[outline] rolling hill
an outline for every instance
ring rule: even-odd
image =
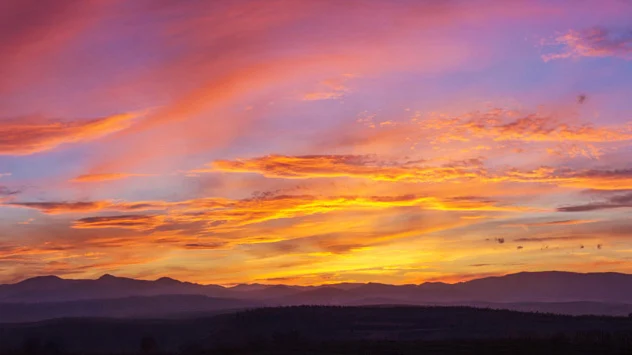
[[[153,281],[132,279],[105,275],[97,279],[73,280],[50,276],[31,278],[18,283],[0,285],[0,314],[4,322],[34,321],[64,317],[169,317],[179,315],[268,306],[310,305],[462,305],[486,308],[544,312],[577,315],[589,314],[626,316],[632,312],[632,275],[616,273],[589,273],[551,272],[527,272],[487,278],[452,284],[432,282],[415,285],[392,285],[375,283],[361,284],[335,284],[319,286],[302,286],[246,284],[229,287],[217,285],[204,285],[163,278]]]

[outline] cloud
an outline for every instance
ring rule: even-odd
[[[560,207],[559,206],[558,211],[563,212],[584,212],[600,210],[608,209],[621,208],[632,208],[632,193],[625,193],[627,194],[614,195],[605,200],[600,202],[596,202],[580,205],[575,205]]]
[[[528,227],[540,227],[557,226],[561,226],[576,225],[585,224],[599,222],[599,220],[557,220],[553,221],[540,222],[518,223],[512,223],[501,225],[507,227],[519,227],[528,230]]]
[[[461,116],[444,118],[440,117],[419,122],[420,127],[426,130],[439,131],[436,140],[441,142],[460,141],[466,141],[473,138],[489,138],[495,141],[555,142],[567,142],[571,141],[584,142],[607,142],[632,140],[632,132],[629,127],[595,127],[590,124],[573,124],[561,121],[551,116],[532,113],[524,114],[518,111],[497,108],[484,112],[473,112]]]
[[[337,92],[333,91],[335,92],[318,92],[310,93],[306,94],[303,98],[303,100],[309,101],[328,100],[332,100],[339,99],[345,95],[341,92]]]
[[[604,154],[604,149],[600,148],[593,144],[586,144],[585,146],[581,146],[576,144],[570,144],[560,143],[554,147],[546,149],[547,153],[557,156],[562,157],[568,157],[572,158],[583,157],[589,159],[599,160]]]
[[[193,243],[185,244],[184,247],[186,249],[210,250],[220,249],[229,244],[225,242],[216,242],[214,243]]]
[[[490,219],[494,217],[487,215],[463,215],[465,216],[460,216],[461,219],[470,220],[479,220]]]
[[[8,187],[0,185],[0,196],[5,196],[3,197],[9,196],[16,195],[20,193],[22,191],[18,189],[12,189]],[[3,201],[1,200],[0,200],[1,203]]]
[[[344,96],[344,92],[333,91],[331,92],[317,92],[305,94],[305,95],[302,100],[310,101],[329,100],[333,100],[342,98]]]
[[[316,91],[308,93],[303,96],[303,100],[307,101],[330,100],[334,100],[343,98],[350,90],[346,85],[346,82],[350,75],[346,75],[341,78],[336,78],[323,81],[321,85],[325,90],[320,91]]]
[[[110,149],[95,157],[90,173],[125,171],[150,163],[168,167],[181,161],[177,157],[224,146],[237,139],[260,133],[259,128],[267,123],[257,119],[257,114],[269,109],[267,104],[288,92],[283,90],[296,85],[304,92],[306,84],[324,80],[325,90],[317,90],[311,98],[332,98],[342,91],[342,87],[331,80],[347,73],[377,75],[394,72],[434,73],[453,70],[482,59],[480,46],[451,33],[455,23],[486,23],[489,19],[506,18],[521,18],[543,14],[543,8],[526,1],[517,1],[510,9],[495,1],[485,1],[486,6],[427,1],[400,3],[369,2],[365,4],[308,1],[302,2],[274,0],[264,8],[251,1],[207,4],[193,2],[156,6],[138,7],[138,13],[130,13],[131,19],[151,19],[144,32],[149,53],[157,53],[154,64],[143,70],[141,77],[130,69],[129,80],[108,93],[128,100],[126,93],[154,92],[157,97],[170,99],[166,104],[153,112],[138,124],[116,135],[115,140],[122,146],[135,146],[124,155]],[[237,111],[246,105],[256,107],[249,112]],[[389,20],[375,22],[375,13]],[[116,33],[123,38],[139,34]],[[425,55],[418,56],[419,48],[424,48]],[[185,126],[178,126],[177,122],[187,122]],[[168,16],[173,11],[179,16]],[[207,119],[211,116],[223,119]]]
[[[414,205],[411,197],[383,196],[365,197],[354,202],[352,198],[313,196],[267,196],[241,200],[225,200],[203,199],[172,202],[171,208],[159,213],[155,212],[134,214],[129,213],[92,216],[76,220],[74,214],[53,217],[56,223],[46,223],[48,216],[42,216],[37,224],[16,229],[30,238],[23,239],[32,252],[41,251],[38,257],[29,257],[25,251],[12,256],[12,263],[20,262],[26,270],[26,263],[32,263],[32,268],[38,270],[47,259],[69,261],[68,273],[74,269],[79,275],[90,270],[81,270],[82,265],[92,264],[107,258],[111,262],[129,257],[151,257],[165,255],[175,258],[194,257],[200,253],[213,253],[213,260],[206,260],[204,270],[217,267],[216,280],[222,279],[221,272],[228,281],[234,280],[232,258],[243,256],[257,265],[258,257],[243,255],[244,250],[271,248],[276,242],[292,240],[300,248],[290,252],[274,252],[268,257],[271,265],[315,261],[326,264],[335,262],[334,257],[355,258],[358,254],[368,253],[368,248],[379,247],[372,251],[373,263],[381,248],[397,240],[418,236],[468,224],[454,215],[428,211]],[[145,268],[163,268],[158,265],[141,264],[136,267],[122,267],[129,273]],[[406,215],[431,213],[434,217],[401,220],[402,213]],[[276,272],[276,266],[261,266],[261,273]],[[99,256],[86,256],[85,253],[105,253]],[[474,198],[453,199],[461,203]],[[132,205],[134,202],[118,202],[122,206]],[[70,228],[64,222],[67,218],[71,221]],[[15,233],[17,241],[21,234]]]
[[[605,189],[632,189],[632,169],[608,170],[574,170],[566,168],[540,167],[533,170],[522,170],[514,168],[492,171],[485,168],[481,160],[473,159],[439,166],[423,165],[417,162],[379,161],[374,156],[358,155],[319,155],[297,156],[269,155],[257,158],[230,160],[218,160],[212,163],[209,168],[194,170],[194,172],[219,172],[257,173],[267,177],[290,179],[325,178],[362,178],[377,181],[437,183],[442,182],[457,182],[472,181],[489,183],[498,182],[527,183],[546,183],[565,187]]]
[[[441,73],[480,68],[495,56],[488,40],[475,43],[460,35],[461,29],[500,19],[541,18],[540,6],[521,0],[508,7],[494,0],[481,3],[421,1],[385,2],[271,1],[262,7],[258,1],[190,2],[140,0],[130,7],[119,1],[82,1],[80,6],[65,0],[43,5],[36,0],[7,0],[0,7],[8,17],[0,41],[6,55],[0,58],[2,92],[16,93],[7,102],[17,115],[43,111],[46,117],[17,118],[0,124],[0,155],[28,155],[68,147],[77,148],[53,161],[42,157],[18,157],[18,178],[39,186],[31,192],[3,201],[2,209],[25,208],[31,211],[10,211],[11,222],[27,220],[37,212],[37,224],[1,226],[11,240],[47,252],[30,261],[40,265],[31,269],[14,263],[1,272],[28,274],[47,272],[84,274],[121,266],[127,273],[166,272],[169,264],[202,254],[214,256],[200,260],[198,274],[186,277],[240,280],[260,276],[227,269],[248,259],[241,249],[228,253],[217,250],[316,233],[322,229],[356,232],[349,238],[331,233],[304,247],[310,252],[325,251],[336,255],[319,258],[350,264],[370,264],[377,261],[377,251],[355,261],[353,257],[378,240],[410,237],[428,230],[421,228],[443,218],[458,220],[448,226],[479,222],[458,219],[462,211],[480,211],[493,216],[533,210],[485,196],[486,191],[473,190],[436,193],[412,185],[416,182],[472,181],[485,174],[480,163],[462,164],[376,160],[360,164],[330,156],[330,168],[308,167],[291,172],[296,180],[316,176],[334,177],[338,167],[358,181],[266,181],[256,189],[284,189],[290,184],[310,185],[309,190],[242,199],[262,177],[227,176],[231,181],[220,193],[231,198],[201,198],[207,194],[189,190],[195,179],[159,179],[160,189],[141,184],[144,180],[129,179],[120,184],[88,184],[142,176],[134,172],[159,172],[190,168],[200,160],[226,158],[245,151],[243,147],[257,156],[268,153],[260,150],[268,135],[279,128],[289,132],[311,117],[301,115],[302,108],[320,119],[314,127],[320,129],[338,120],[335,112],[320,111],[322,105],[334,107],[316,99],[345,98],[345,104],[333,103],[351,113],[358,109],[351,98],[382,94],[369,87],[376,82],[384,91],[401,79],[401,73],[438,77]],[[106,117],[101,120],[91,119],[108,112],[124,112],[147,107],[157,107],[141,117],[118,121]],[[367,77],[357,89],[342,73],[356,72]],[[386,117],[376,127],[399,127],[396,118]],[[161,251],[170,254],[170,261],[149,265]],[[392,184],[374,189],[374,181],[409,182],[408,186]],[[411,218],[432,213],[433,219],[408,225]],[[349,270],[367,265],[326,265],[331,269]],[[271,149],[281,149],[276,143],[308,153],[295,144],[277,141]],[[274,261],[278,264],[312,256],[298,255]],[[385,226],[402,226],[402,231],[383,233]],[[93,142],[87,151],[72,143]],[[288,114],[302,118],[289,124]],[[384,75],[396,80],[381,85]],[[271,173],[288,178],[279,168]],[[70,120],[50,120],[67,114]],[[383,259],[404,254],[394,251]],[[481,34],[497,32],[491,27]],[[311,164],[307,158],[297,164]],[[111,26],[120,22],[131,26]]]
[[[70,258],[54,259],[47,259],[21,258],[18,266],[10,269],[10,273],[5,273],[5,280],[9,282],[17,282],[25,279],[25,275],[30,275],[27,277],[54,275],[62,276],[67,275],[78,275],[87,276],[100,275],[106,273],[115,273],[128,275],[128,269],[158,261],[162,258],[158,255],[150,255],[146,252],[144,253],[130,252],[109,256],[87,253],[76,255]]]
[[[76,220],[73,225],[74,228],[118,228],[140,230],[140,231],[149,230],[156,227],[161,224],[161,216],[145,215],[116,215],[118,216],[96,217],[89,217]]]
[[[0,155],[28,155],[65,147],[77,148],[51,160],[46,157],[4,157],[0,165],[11,171],[34,188],[16,197],[9,182],[1,208],[7,212],[1,229],[14,246],[14,261],[2,265],[2,274],[38,274],[46,271],[83,275],[107,268],[122,267],[127,274],[168,273],[170,265],[195,265],[185,279],[242,281],[262,277],[292,277],[293,270],[278,270],[277,265],[302,265],[296,272],[348,280],[372,277],[399,282],[424,279],[422,268],[437,268],[437,277],[481,260],[503,266],[501,258],[515,256],[510,235],[504,245],[480,249],[481,230],[508,217],[573,201],[574,195],[560,187],[576,188],[629,185],[625,171],[590,170],[576,160],[569,169],[557,165],[558,156],[601,158],[600,169],[610,168],[612,147],[631,143],[629,126],[604,124],[620,121],[615,112],[592,109],[603,100],[597,91],[584,106],[569,102],[574,112],[552,113],[505,109],[457,114],[419,114],[402,110],[419,90],[433,92],[427,110],[459,109],[471,99],[471,90],[451,90],[453,82],[439,83],[452,71],[479,72],[503,50],[518,59],[525,48],[495,48],[514,34],[497,30],[511,20],[530,18],[519,27],[556,19],[561,6],[517,0],[510,6],[495,0],[476,2],[397,1],[335,2],[273,0],[262,7],[257,1],[189,2],[140,0],[130,8],[119,1],[101,1],[103,8],[88,0],[76,7],[66,0],[40,6],[36,0],[8,1],[0,5],[9,21],[0,41],[7,55],[0,59],[0,86],[11,89],[7,117],[44,111],[46,118],[26,117],[0,123]],[[136,118],[99,124],[93,118],[108,112],[125,112],[146,107],[157,107]],[[212,159],[202,179],[214,178],[218,186],[189,177],[165,175],[171,171],[186,171]],[[350,130],[331,126],[365,109],[376,113],[373,121],[355,122]],[[532,224],[560,228],[579,222],[548,217]],[[146,179],[160,186],[146,186],[143,172],[161,173],[161,179]],[[597,112],[605,118],[592,124],[578,121]],[[254,189],[282,191],[244,198]],[[462,36],[464,27],[481,29],[469,39]],[[58,114],[91,119],[52,120]],[[427,78],[421,86],[403,77]],[[360,79],[347,79],[343,73],[357,72]],[[284,139],[269,139],[281,129]],[[17,225],[35,216],[37,223]],[[385,266],[402,268],[390,275]],[[508,154],[521,150],[520,160]],[[262,156],[273,151],[287,155]],[[114,21],[133,25],[111,26]],[[340,144],[320,144],[321,139]]]
[[[448,113],[431,113],[415,112],[409,120],[387,125],[377,125],[371,120],[362,119],[360,123],[366,127],[350,126],[339,128],[321,143],[332,147],[361,146],[400,146],[405,145],[417,149],[440,146],[444,149],[449,142],[456,148],[464,147],[469,150],[477,146],[487,149],[503,147],[509,144],[538,144],[553,151],[571,147],[577,151],[576,156],[582,150],[587,154],[596,155],[600,147],[595,145],[617,142],[627,142],[632,140],[632,125],[610,126],[597,126],[589,122],[582,123],[570,118],[572,113],[548,112],[532,112],[507,108],[498,107],[487,110],[454,114]],[[592,147],[584,147],[580,144],[592,144]],[[533,150],[534,146],[529,146],[529,150]]]
[[[430,182],[436,182],[473,179],[482,177],[486,172],[481,166],[481,162],[477,160],[471,160],[457,164],[450,164],[442,166],[422,166],[417,164],[381,161],[375,159],[375,157],[363,155],[319,155],[297,156],[269,155],[263,157],[230,161],[226,160],[218,160],[212,163],[210,168],[195,170],[193,172],[213,172],[217,171],[258,173],[268,177],[295,179],[326,177],[347,177],[364,178],[381,181]]]
[[[570,141],[593,142],[606,142],[622,140],[632,140],[632,132],[615,129],[589,126],[591,125],[573,126],[562,123],[557,124],[549,117],[544,117],[530,116],[521,118],[509,123],[497,125],[481,125],[475,124],[470,127],[476,129],[480,129],[480,134],[489,135],[496,140],[546,141]]]
[[[122,268],[129,272],[125,266],[146,264],[157,260],[171,250],[184,250],[183,244],[196,242],[196,238],[189,238],[185,236],[172,237],[164,234],[148,234],[141,228],[144,217],[119,216],[109,220],[89,218],[75,223],[87,225],[98,223],[118,224],[126,228],[113,228],[96,230],[89,228],[71,228],[55,223],[40,223],[22,226],[14,231],[16,237],[6,243],[0,242],[0,265],[8,271],[13,271],[17,274],[22,272],[22,276],[40,271],[46,274],[61,274],[48,268],[51,264],[64,263],[67,267],[60,271],[64,274],[84,274],[99,273],[99,270]],[[21,238],[26,235],[30,238]],[[48,273],[41,270],[48,270]]]
[[[27,117],[0,121],[0,155],[26,155],[50,150],[63,144],[90,141],[131,126],[132,122],[138,115],[129,113],[88,120],[62,121],[48,120],[37,117]]]
[[[23,225],[27,225],[32,224],[35,220],[34,218],[30,218],[28,219],[17,223]]]
[[[6,206],[15,207],[20,207],[40,210],[45,213],[54,214],[59,213],[86,212],[99,211],[103,209],[108,205],[104,202],[11,202],[4,205]]]
[[[72,182],[87,183],[94,182],[98,182],[118,180],[124,179],[132,177],[139,177],[154,176],[150,174],[119,173],[103,173],[101,174],[88,174],[80,175],[70,181]]]
[[[47,214],[82,213],[87,213],[103,211],[124,211],[159,210],[163,210],[171,206],[171,203],[162,201],[142,201],[130,203],[110,201],[94,201],[72,202],[63,201],[59,202],[8,202],[2,206],[34,209]]]
[[[518,238],[513,241],[518,242],[538,242],[559,241],[569,241],[582,240],[591,239],[591,238],[583,236],[562,236],[560,237],[534,237],[522,238]]]
[[[400,209],[365,210],[360,212],[344,211],[327,215],[315,215],[295,221],[281,228],[257,226],[244,231],[243,236],[257,234],[266,237],[262,240],[245,239],[243,243],[248,244],[250,252],[259,258],[272,258],[291,255],[306,256],[313,260],[341,255],[352,257],[363,255],[368,259],[372,258],[376,261],[381,253],[386,260],[391,254],[386,250],[403,248],[408,250],[406,246],[415,238],[422,238],[427,248],[432,249],[432,244],[437,240],[430,235],[474,223],[463,221],[453,214],[444,214],[437,211],[418,211],[413,208]],[[398,254],[401,261],[408,252],[401,250]],[[402,219],[402,215],[415,216],[414,218]],[[390,223],[395,219],[399,223]]]
[[[556,221],[552,221],[536,223],[528,224],[530,226],[549,226],[568,225],[575,225],[591,223],[597,222],[597,220],[558,220]]]
[[[600,27],[595,27],[579,31],[571,30],[564,34],[557,37],[551,41],[543,41],[543,46],[552,52],[541,56],[545,62],[553,60],[570,58],[591,57],[616,57],[628,60],[632,60],[632,33],[629,29],[620,31],[608,29]]]
[[[628,189],[632,189],[632,169],[623,169],[601,170],[594,169],[582,170],[574,170],[567,168],[555,168],[543,166],[537,169],[531,170],[526,170],[511,169],[491,178],[491,181],[499,181],[526,183],[546,183],[564,187],[590,189],[613,190]]]
[[[124,202],[101,201],[83,202],[14,202],[5,204],[4,206],[36,209],[48,214],[79,213],[94,213],[108,211],[133,212],[153,210],[157,213],[135,215],[130,214],[88,217],[79,219],[73,224],[73,228],[118,228],[148,231],[183,232],[193,235],[205,235],[211,233],[223,233],[228,235],[240,230],[246,226],[269,222],[337,212],[382,211],[393,208],[416,208],[429,211],[492,211],[509,212],[532,211],[530,208],[502,204],[490,199],[473,196],[439,198],[428,196],[407,195],[395,196],[327,196],[305,195],[274,195],[261,198],[234,200],[215,198],[205,198],[173,202],[159,201]]]
[[[209,201],[203,200],[192,200],[181,203],[182,208],[170,211],[166,223],[175,225],[204,221],[208,231],[224,232],[230,232],[235,228],[274,220],[295,218],[317,214],[321,214],[344,211],[380,210],[401,207],[416,207],[427,210],[474,211],[499,211],[514,212],[529,210],[523,207],[502,205],[492,200],[474,197],[460,198],[441,198],[411,195],[393,196],[323,196],[301,195],[281,195],[260,199],[233,200],[221,207],[217,207],[212,203],[205,207]]]

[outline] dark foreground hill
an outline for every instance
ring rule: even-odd
[[[595,354],[617,354],[632,353],[632,319],[621,317],[578,317],[458,307],[304,307],[264,308],[197,319],[159,320],[66,319],[24,324],[5,324],[0,326],[0,353],[53,354],[57,353],[112,354],[137,353],[142,350],[147,353],[213,354],[447,354],[459,353],[504,354],[569,354],[576,353]]]

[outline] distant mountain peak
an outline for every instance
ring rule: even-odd
[[[97,279],[100,280],[112,280],[117,279],[119,278],[110,274],[103,274],[102,276]]]
[[[168,277],[162,277],[154,281],[163,284],[178,284],[182,283],[181,281]]]
[[[62,281],[65,280],[55,275],[46,275],[44,276],[38,276],[27,279],[24,280],[19,283],[21,284],[25,284],[46,283]]]

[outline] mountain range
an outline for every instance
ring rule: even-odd
[[[632,313],[632,275],[617,273],[578,273],[552,271],[548,272],[525,272],[496,277],[489,277],[452,284],[437,282],[403,285],[347,283],[316,286],[303,286],[244,284],[231,287],[183,282],[166,277],[151,281],[105,275],[97,279],[64,279],[54,276],[35,277],[17,283],[0,285],[0,318],[4,322],[22,322],[67,317],[109,317],[144,318],[186,317],[209,313],[268,306],[314,305],[464,305],[477,307],[570,314],[625,315]]]

